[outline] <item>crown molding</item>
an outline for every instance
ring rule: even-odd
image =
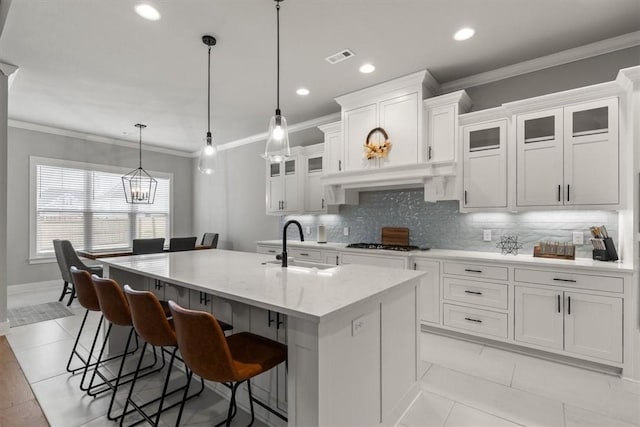
[[[8,122],[9,127],[45,133],[84,140],[88,141],[97,142],[120,146],[128,148],[138,149],[138,143],[119,139],[90,134],[71,130],[17,120],[9,119]],[[182,157],[192,157],[190,152],[159,147],[142,143],[143,150]]]
[[[472,105],[472,101],[464,90],[458,91],[437,96],[431,98],[427,98],[423,100],[423,106],[427,108],[434,108],[442,106],[454,104],[458,104],[461,110],[468,111]]]
[[[8,77],[8,89],[10,89],[16,76],[19,69],[19,67],[15,65],[7,63],[0,61],[0,73],[4,75],[6,77]]]
[[[635,66],[620,70],[617,76],[616,81],[624,90],[629,91],[633,91],[635,87],[640,87],[640,66]]]
[[[317,127],[341,120],[341,113],[338,112],[294,124],[288,127],[289,134]],[[244,138],[218,145],[218,151],[223,151],[258,142],[267,140],[268,135],[267,131]],[[192,157],[199,157],[199,151],[191,153]]]
[[[459,125],[463,126],[469,124],[473,124],[501,119],[505,119],[509,118],[509,113],[507,109],[502,106],[497,107],[463,114],[458,115]]]
[[[552,67],[561,65],[640,45],[640,31],[636,31],[619,36],[607,39],[526,61],[485,72],[466,77],[441,84],[441,92],[448,92],[477,86],[541,70]]]

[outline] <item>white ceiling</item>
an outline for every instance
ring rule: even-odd
[[[212,49],[212,133],[221,144],[264,132],[275,107],[275,2],[271,0],[150,0],[162,14],[162,19],[151,23],[134,14],[132,0],[13,0],[0,42],[0,60],[20,66],[9,95],[9,115],[11,119],[126,140],[137,140],[136,122],[146,123],[144,143],[185,151],[199,150],[206,132],[206,91],[207,49],[200,40],[203,33],[215,36],[219,43]],[[640,0],[285,0],[281,7],[281,108],[290,125],[339,111],[333,97],[426,68],[437,78],[441,83],[635,31],[640,30]],[[348,47],[357,56],[336,65],[329,65],[323,58]],[[477,35],[467,42],[455,42],[451,35],[462,26],[474,26]],[[357,71],[363,62],[374,62],[377,71],[366,76]],[[294,94],[301,85],[312,91],[306,98]]]

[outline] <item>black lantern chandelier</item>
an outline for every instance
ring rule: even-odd
[[[154,204],[157,185],[157,180],[150,176],[142,167],[142,130],[147,126],[139,123],[135,125],[139,130],[139,167],[130,172],[122,177],[122,180],[125,194],[126,202],[132,204]]]
[[[284,0],[275,0],[276,4],[277,38],[277,100],[275,114],[270,120],[269,124],[268,137],[265,149],[265,158],[269,161],[274,162],[278,162],[282,161],[290,156],[290,147],[286,119],[281,113],[279,102],[280,88],[280,28],[279,21],[280,3]]]

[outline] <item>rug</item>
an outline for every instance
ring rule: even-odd
[[[8,319],[10,323],[10,327],[15,327],[48,320],[75,315],[74,313],[67,309],[63,303],[59,302],[49,302],[49,303],[13,308],[8,309]]]

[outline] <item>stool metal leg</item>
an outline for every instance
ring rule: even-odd
[[[78,353],[77,349],[78,343],[86,322],[90,310],[87,309],[84,316],[70,355],[66,368],[67,372],[74,373],[80,370],[85,368],[88,362]],[[75,369],[70,369],[74,354],[78,357],[85,366]],[[91,356],[91,352],[87,358],[90,359]]]

